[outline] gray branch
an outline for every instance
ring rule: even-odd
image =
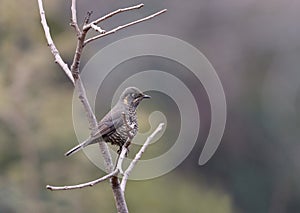
[[[87,187],[91,187],[110,178],[118,174],[118,170],[115,170],[115,171],[100,178],[92,181],[81,184],[74,185],[70,186],[55,186],[47,185],[46,188],[53,191],[64,190],[70,190],[83,188]]]
[[[92,41],[96,40],[100,38],[114,33],[118,31],[128,27],[153,18],[167,11],[167,9],[165,9],[158,12],[141,19],[128,23],[124,25],[119,26],[109,31],[107,31],[103,33],[88,39],[84,42],[84,46]]]
[[[125,192],[126,184],[130,174],[134,168],[138,161],[142,156],[142,155],[145,151],[147,147],[148,147],[150,143],[157,134],[163,129],[164,123],[160,123],[153,133],[149,136],[145,142],[142,147],[136,155],[134,159],[132,160],[130,164],[126,170],[123,175],[124,175],[121,184],[121,188],[123,192]]]
[[[130,6],[132,7],[123,8],[116,10],[102,17],[101,17],[94,21],[89,24],[86,24],[83,29],[86,30],[87,30],[93,26],[91,25],[96,25],[105,20],[117,14],[131,10],[138,9],[139,9],[145,5],[143,4],[138,4],[140,5]]]
[[[69,78],[74,85],[74,79],[70,70],[68,66],[63,60],[60,55],[52,39],[45,15],[45,12],[43,8],[43,4],[42,0],[38,0],[38,3],[41,20],[41,23],[44,30],[47,43],[55,59],[55,63],[56,63],[62,68],[65,73]]]

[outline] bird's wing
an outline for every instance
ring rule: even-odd
[[[99,123],[98,126],[98,131],[94,134],[95,136],[99,136],[99,133],[104,138],[115,132],[119,127],[123,125],[124,121],[123,116],[123,112],[122,108],[114,108],[105,116],[103,118]]]

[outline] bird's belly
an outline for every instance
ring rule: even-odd
[[[128,129],[127,126],[123,125],[124,126],[119,127],[115,132],[111,134],[106,136],[104,139],[104,141],[110,143],[114,145],[123,146],[124,144],[128,139],[130,134],[131,137],[134,137],[137,133],[137,125],[134,126],[128,133]]]

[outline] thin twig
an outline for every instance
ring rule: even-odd
[[[100,38],[114,33],[120,30],[128,27],[139,23],[153,18],[167,11],[167,9],[165,9],[158,12],[141,19],[128,23],[124,25],[119,26],[107,32],[93,37],[86,40],[85,41],[83,45],[84,46],[92,41],[96,40]]]
[[[87,14],[84,19],[84,25],[87,25],[88,24],[92,14],[93,14],[93,11],[88,11]],[[83,26],[83,28],[84,28],[84,27]]]
[[[136,155],[134,159],[131,162],[129,166],[124,173],[124,175],[121,184],[121,188],[123,192],[125,192],[126,184],[129,176],[135,166],[140,158],[142,157],[142,155],[145,151],[148,146],[155,136],[157,134],[163,129],[164,123],[160,123],[154,132],[149,136],[145,142],[142,147]]]
[[[46,188],[53,191],[62,190],[69,190],[78,189],[86,187],[91,187],[110,178],[117,175],[119,171],[117,169],[112,172],[98,179],[85,183],[75,185],[65,186],[55,186],[47,185]]]
[[[78,39],[77,44],[73,60],[71,67],[71,71],[73,76],[75,80],[78,78],[79,74],[79,67],[82,53],[84,45],[84,41],[87,32],[83,31],[82,32],[80,37],[78,37]]]
[[[98,26],[94,24],[91,24],[91,28],[93,29],[101,34],[105,33],[106,31],[102,29]]]
[[[60,65],[60,66],[71,81],[74,85],[74,79],[70,70],[68,66],[63,60],[60,55],[60,54],[55,45],[52,39],[48,25],[46,20],[45,13],[43,6],[42,0],[38,0],[38,3],[41,20],[41,24],[42,24],[47,42],[48,45],[55,59],[55,62]]]
[[[83,30],[87,30],[93,26],[91,25],[96,25],[101,22],[119,13],[125,12],[130,10],[139,9],[145,5],[143,4],[139,4],[137,5],[125,8],[122,8],[114,11],[102,17],[101,17],[94,21],[89,24],[86,24],[83,28]]]
[[[75,28],[77,32],[77,37],[78,39],[76,48],[73,60],[71,67],[71,71],[73,76],[75,80],[79,77],[79,68],[81,57],[82,54],[84,41],[87,33],[87,31],[83,30],[82,31],[82,32],[79,30],[80,33],[78,34],[77,28],[79,29],[77,22],[76,0],[72,0],[71,12],[72,22],[75,26]],[[92,15],[90,14],[92,13],[88,13],[88,16]]]
[[[75,31],[76,31],[77,37],[80,37],[81,33],[81,29],[80,31],[77,20],[76,4],[76,0],[72,0],[71,9],[71,21],[70,25],[74,27]]]

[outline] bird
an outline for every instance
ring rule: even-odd
[[[137,119],[136,110],[140,102],[144,99],[152,98],[150,96],[145,94],[139,89],[135,87],[129,87],[124,90],[115,106],[102,118],[98,124],[97,131],[90,136],[84,141],[67,152],[66,151],[65,156],[69,156],[73,154],[87,146],[95,143],[103,141],[115,145],[119,146],[118,154],[120,153],[124,144],[125,144],[128,139],[132,139],[137,133],[138,129],[138,124]]]

